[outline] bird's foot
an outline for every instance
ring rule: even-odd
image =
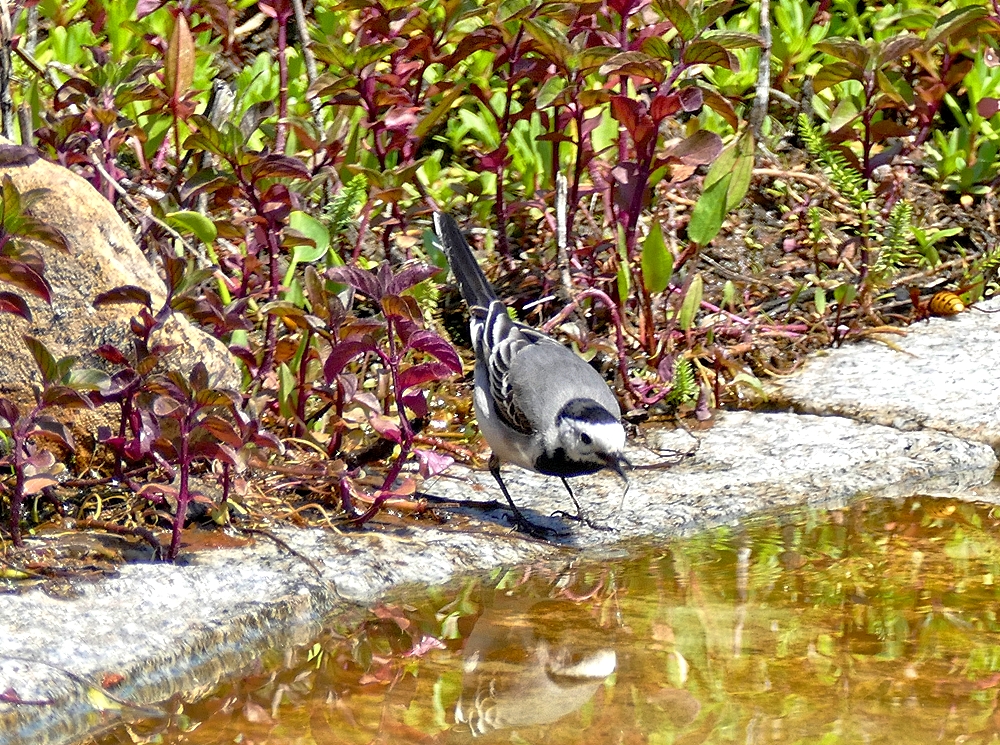
[[[601,524],[594,521],[581,512],[576,515],[574,515],[562,510],[559,510],[551,514],[552,517],[559,517],[583,523],[585,525],[593,530],[609,532],[615,530],[610,526]]]
[[[555,537],[560,537],[568,535],[570,531],[562,531],[557,529],[539,525],[530,521],[519,512],[512,513],[514,520],[514,529],[536,538],[543,540],[548,540]]]

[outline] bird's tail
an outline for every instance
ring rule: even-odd
[[[444,212],[435,212],[433,216],[434,230],[458,282],[462,296],[469,307],[487,307],[498,297],[480,268],[467,242],[454,218]]]

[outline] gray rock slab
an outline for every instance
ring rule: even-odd
[[[800,371],[776,382],[774,394],[777,405],[808,413],[840,415],[906,430],[933,429],[989,444],[995,449],[1000,449],[1000,317],[1000,299],[993,299],[955,316],[919,322],[908,328],[906,336],[884,335],[884,341],[867,341],[821,352],[809,357]]]
[[[0,599],[0,692],[13,691],[23,704],[0,703],[0,744],[69,743],[145,704],[179,693],[195,698],[225,676],[251,667],[265,650],[308,641],[333,614],[350,614],[406,586],[440,584],[460,575],[523,562],[570,560],[583,551],[615,553],[623,541],[661,538],[702,526],[735,520],[758,510],[805,503],[835,506],[859,494],[885,497],[961,493],[990,481],[998,464],[991,447],[932,431],[901,431],[837,417],[722,412],[712,427],[692,433],[681,430],[651,432],[628,452],[636,466],[627,492],[619,479],[609,475],[573,480],[576,495],[589,517],[614,529],[603,532],[548,516],[554,509],[574,509],[560,481],[507,467],[503,474],[515,500],[533,520],[570,531],[550,542],[527,539],[504,529],[504,511],[442,505],[434,511],[451,521],[403,527],[384,526],[351,534],[281,528],[275,530],[303,559],[265,540],[247,548],[183,554],[181,565],[135,564],[122,567],[119,577],[81,586],[76,600],[54,599],[37,590]],[[444,499],[502,500],[489,474],[456,467],[424,485],[426,491]],[[123,710],[101,690],[106,673],[122,676],[122,683],[106,693],[128,704]]]
[[[760,510],[800,504],[835,506],[859,495],[894,497],[917,494],[954,495],[990,481],[998,463],[990,446],[931,431],[901,431],[888,427],[861,423],[846,418],[774,413],[722,412],[712,428],[699,432],[660,430],[648,434],[642,447],[632,446],[627,454],[635,466],[627,492],[619,479],[607,473],[573,481],[575,495],[589,518],[614,530],[607,532],[579,529],[556,541],[583,548],[613,541],[679,533],[734,520]],[[547,527],[566,527],[566,520],[547,517],[556,510],[576,512],[560,480],[509,467],[501,471],[512,497],[530,519]],[[426,492],[457,499],[504,500],[490,473],[452,467],[446,475],[425,483]]]

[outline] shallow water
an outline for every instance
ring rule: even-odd
[[[805,509],[757,517],[741,524],[639,550],[633,558],[504,570],[378,609],[360,629],[331,630],[307,649],[275,650],[252,675],[228,683],[198,703],[167,702],[165,718],[118,728],[97,743],[402,743],[483,741],[566,743],[987,743],[1000,738],[1000,587],[1000,507],[949,500],[914,498],[895,502],[871,500],[840,510]]]

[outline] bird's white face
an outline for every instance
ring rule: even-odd
[[[567,458],[571,461],[593,463],[613,467],[612,463],[621,461],[626,439],[625,430],[619,421],[588,421],[572,418],[560,419],[558,430],[558,447],[561,447]]]

